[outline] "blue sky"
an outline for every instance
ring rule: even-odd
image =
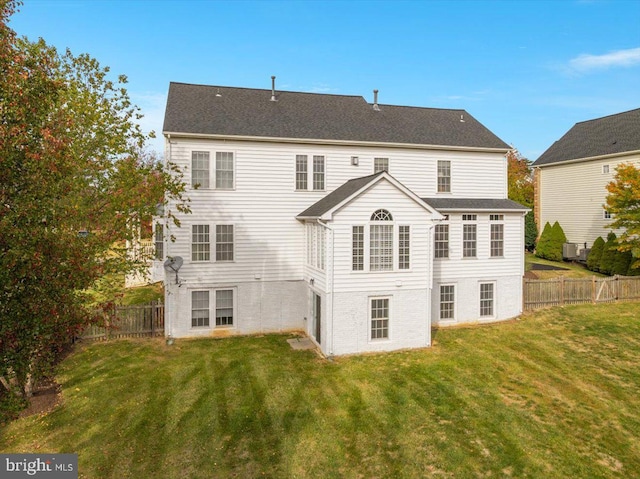
[[[379,103],[444,108],[463,108],[533,161],[575,123],[640,107],[640,0],[510,1],[447,1],[255,2],[140,0],[26,0],[9,24],[17,33],[34,40],[40,37],[62,50],[68,47],[76,54],[88,53],[114,73],[128,75],[130,96],[146,115],[142,127],[155,130],[159,138],[150,146],[162,152],[161,129],[169,81],[255,88],[271,88],[270,75],[277,75],[277,88],[284,90],[359,95],[372,102],[372,89],[380,89]]]

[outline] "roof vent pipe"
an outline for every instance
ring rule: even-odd
[[[376,111],[380,111],[380,109],[378,103],[378,90],[376,89],[373,90],[374,96],[374,100],[373,109]]]
[[[275,91],[275,76],[271,76],[272,82],[272,93],[270,101],[278,101],[276,100]]]

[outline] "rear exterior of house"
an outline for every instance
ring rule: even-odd
[[[535,208],[536,220],[540,231],[548,221],[551,225],[558,220],[569,242],[578,244],[589,248],[599,236],[605,238],[610,229],[611,217],[604,207],[607,194],[606,185],[614,179],[616,167],[623,163],[632,163],[640,167],[640,109],[621,113],[578,123],[541,155],[533,164],[535,175]]]
[[[180,228],[159,221],[164,258],[183,258],[182,268],[165,276],[166,333],[174,337],[215,336],[296,330],[304,330],[328,356],[429,346],[431,325],[512,318],[521,312],[522,296],[524,208],[506,199],[507,177],[505,154],[509,147],[465,111],[404,107],[367,103],[362,97],[289,92],[171,83],[165,119],[166,159],[183,169],[193,214],[180,216]]]

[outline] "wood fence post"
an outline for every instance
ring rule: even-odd
[[[151,312],[150,316],[151,320],[151,336],[155,338],[155,327],[156,307],[156,301],[152,301],[151,304]]]
[[[564,276],[561,276],[560,281],[560,305],[564,305],[564,301],[565,285],[565,280]]]
[[[596,278],[594,274],[592,277],[592,304],[596,304],[596,288],[597,290],[596,283]]]

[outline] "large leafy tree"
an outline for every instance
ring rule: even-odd
[[[109,70],[87,55],[61,54],[41,40],[34,43],[18,38],[6,23],[16,7],[15,1],[0,0],[0,381],[6,388],[23,395],[28,395],[32,384],[55,360],[62,347],[89,323],[101,318],[88,308],[82,292],[106,273],[131,271],[142,266],[127,254],[124,241],[135,239],[138,222],[154,214],[158,204],[173,198],[187,212],[189,206],[181,199],[184,189],[179,171],[164,167],[142,149],[147,139],[138,125],[139,110],[131,103],[125,88],[126,78],[110,79]]]
[[[533,208],[534,196],[534,188],[530,164],[532,163],[527,159],[523,157],[515,148],[507,153],[508,173],[508,198],[521,204],[529,208]]]
[[[616,174],[612,182],[607,185],[608,195],[606,199],[606,209],[613,215],[613,221],[609,226],[615,229],[620,229],[622,234],[617,238],[618,250],[623,251],[631,251],[633,255],[633,261],[631,265],[633,269],[640,268],[640,169],[630,163],[622,163],[616,169]]]

